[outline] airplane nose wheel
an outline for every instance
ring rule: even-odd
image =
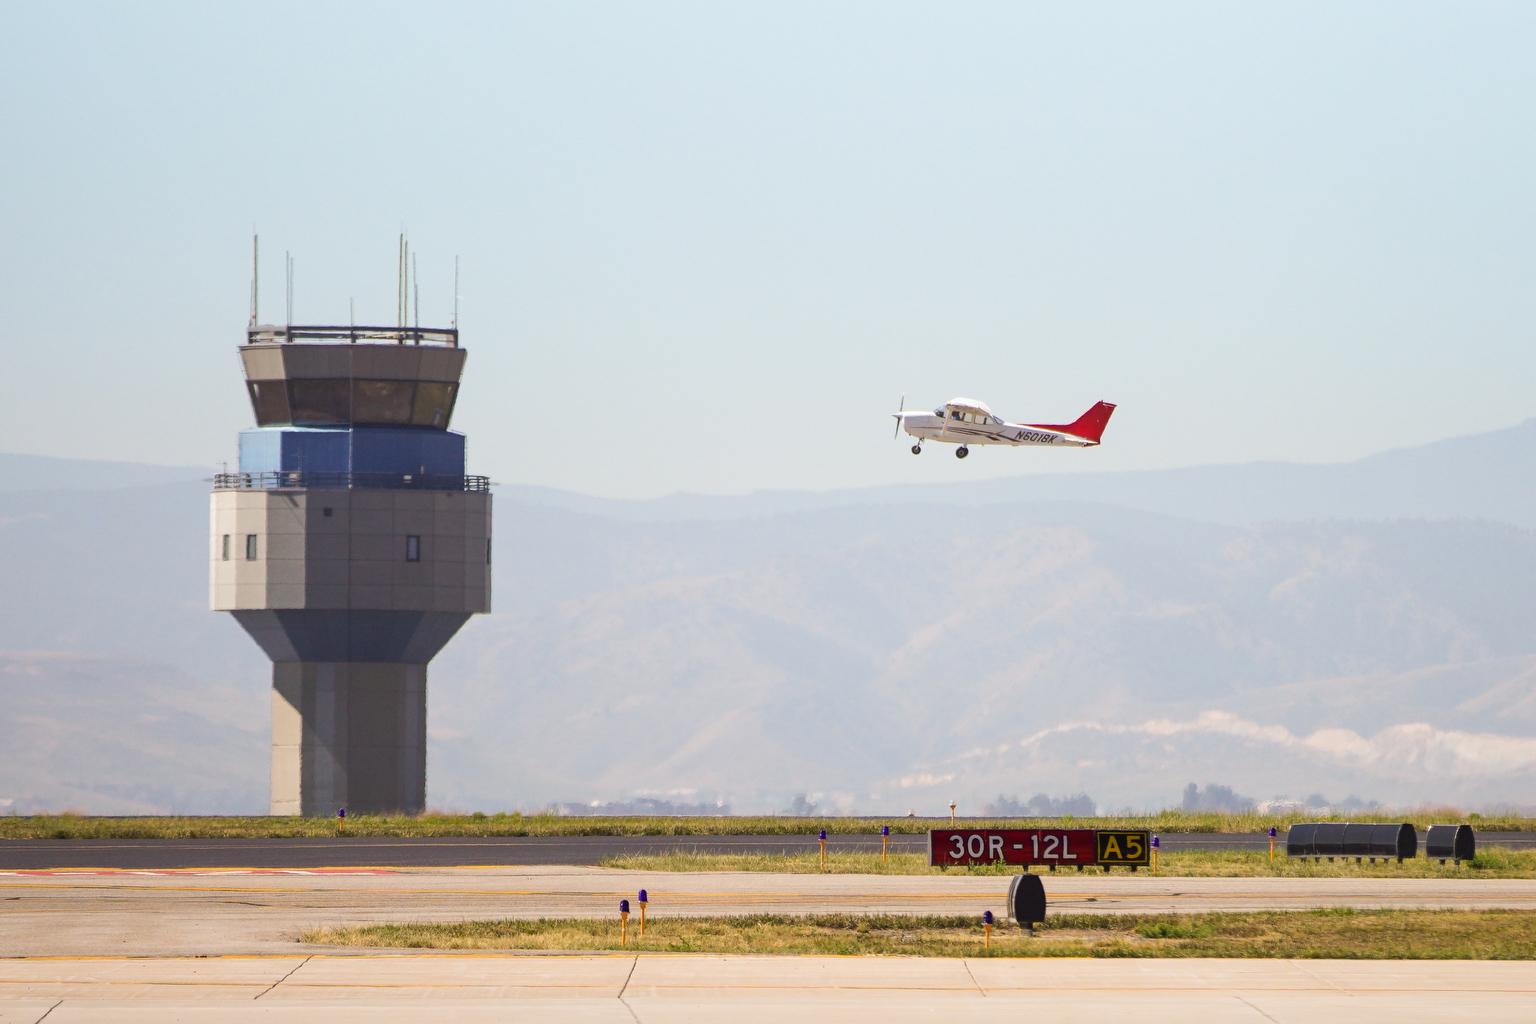
[[[967,447],[963,446],[956,449],[956,457],[962,459],[966,458],[969,453]]]
[[[920,455],[922,451],[921,444],[914,444],[911,448],[912,454],[916,455]]]

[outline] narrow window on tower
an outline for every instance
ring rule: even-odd
[[[490,538],[487,538],[486,543],[486,564],[491,564],[492,550],[492,543]]]
[[[223,534],[221,540],[221,558],[224,562],[230,560],[231,552],[231,534]]]
[[[245,558],[249,561],[253,561],[257,559],[258,551],[258,534],[247,534],[245,538]]]
[[[420,562],[420,535],[408,535],[406,538],[406,560],[409,562]]]

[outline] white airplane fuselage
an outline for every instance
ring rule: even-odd
[[[897,412],[898,432],[902,430],[918,441],[912,447],[913,454],[921,454],[923,441],[933,441],[957,445],[956,455],[965,458],[970,445],[1040,446],[1092,447],[1099,444],[1105,427],[1115,408],[1113,403],[1099,402],[1070,424],[1017,423],[1001,420],[984,402],[969,398],[955,398],[931,412]]]
[[[1062,432],[1025,424],[1002,421],[994,418],[985,423],[959,421],[929,413],[901,413],[901,425],[904,432],[917,439],[965,445],[1033,445],[1037,446],[1058,445],[1089,447],[1099,445],[1099,441],[1081,438]]]

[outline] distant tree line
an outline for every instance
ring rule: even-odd
[[[1253,798],[1239,794],[1230,787],[1209,782],[1203,790],[1196,784],[1192,782],[1185,787],[1180,808],[1186,811],[1241,813],[1253,812],[1257,803]]]
[[[594,801],[587,803],[558,803],[549,808],[553,814],[568,816],[680,816],[731,815],[731,807],[723,802],[708,802],[690,803],[642,797],[625,800],[607,801]]]
[[[1098,812],[1095,801],[1085,793],[1081,793],[1057,798],[1043,793],[1037,793],[1026,801],[1020,799],[1016,796],[1000,795],[983,806],[982,813],[988,817],[1050,817],[1073,816],[1092,817]]]

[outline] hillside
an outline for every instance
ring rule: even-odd
[[[649,794],[725,799],[738,811],[782,809],[799,792],[841,809],[888,811],[979,803],[999,793],[1088,791],[1106,808],[1168,805],[1188,780],[1224,782],[1256,797],[1352,792],[1387,801],[1527,802],[1536,773],[1536,514],[1536,424],[1374,457],[1348,466],[1240,466],[1145,473],[1027,477],[962,486],[617,503],[512,486],[498,489],[496,613],[473,621],[433,665],[428,800],[435,806],[491,809]],[[263,810],[266,798],[267,664],[234,622],[206,611],[206,482],[115,473],[96,490],[59,488],[92,475],[49,464],[29,488],[27,461],[0,455],[11,490],[0,494],[0,693],[11,713],[0,719],[0,811],[67,807],[100,812]]]

